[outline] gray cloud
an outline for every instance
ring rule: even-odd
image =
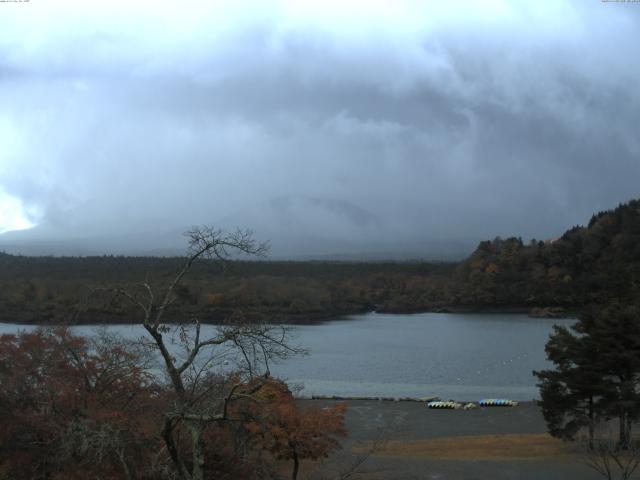
[[[442,6],[402,1],[377,15],[356,2],[345,7],[347,12],[363,14],[349,19],[330,17],[341,9],[318,2],[308,13],[283,1],[253,13],[227,6],[198,13],[164,7],[137,8],[126,21],[103,4],[96,15],[80,8],[68,19],[62,11],[44,20],[33,9],[0,23],[0,158],[0,188],[39,211],[40,236],[56,238],[172,229],[198,223],[252,226],[280,253],[418,249],[428,241],[475,241],[501,234],[543,238],[560,234],[566,227],[587,221],[589,214],[639,195],[640,143],[637,134],[640,68],[632,59],[640,38],[640,14],[632,5],[518,2],[494,2],[494,11],[469,1],[467,13],[458,14]]]

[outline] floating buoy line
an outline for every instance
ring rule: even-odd
[[[511,358],[493,363],[485,367],[478,369],[460,377],[456,377],[455,382],[458,383],[467,383],[476,379],[482,375],[488,375],[499,368],[511,365],[528,357],[528,353],[523,353]]]

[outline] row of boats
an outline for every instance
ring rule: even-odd
[[[517,406],[519,402],[507,399],[481,399],[477,404],[472,402],[464,404],[459,402],[451,401],[444,401],[436,400],[427,402],[427,407],[433,409],[464,409],[466,410],[476,408],[477,406],[484,407],[510,407]]]
[[[457,402],[452,400],[444,401],[437,397],[365,397],[363,396],[353,397],[314,395],[311,399],[318,400],[337,400],[341,401],[348,400],[365,400],[388,401],[403,402],[407,401],[425,403],[428,408],[437,409],[470,409],[478,407],[513,407],[518,405],[518,402],[509,399],[497,398],[490,398],[482,399],[477,402],[463,403]]]

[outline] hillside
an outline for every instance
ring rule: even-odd
[[[174,309],[196,314],[204,321],[219,321],[237,311],[254,320],[304,322],[371,310],[398,312],[462,310],[469,311],[530,311],[542,315],[560,315],[574,311],[589,303],[601,303],[613,298],[630,301],[640,296],[640,200],[635,200],[594,216],[586,227],[576,226],[554,241],[523,243],[519,237],[482,242],[467,259],[459,263],[397,262],[287,262],[281,261],[231,262],[224,272],[217,266],[204,262],[197,266],[180,292],[181,299]],[[135,322],[135,311],[128,305],[92,293],[95,289],[110,286],[133,286],[146,278],[160,286],[183,264],[181,258],[103,256],[99,257],[31,257],[0,254],[0,320],[16,322]]]
[[[482,242],[471,256],[459,265],[454,275],[455,293],[449,300],[453,305],[498,306],[514,305],[535,307],[554,306],[572,309],[588,303],[600,303],[614,297],[625,301],[637,299],[640,292],[640,200],[633,200],[614,209],[593,215],[587,227],[577,226],[569,230],[556,240],[545,242],[533,241],[526,246],[519,238],[499,239]]]

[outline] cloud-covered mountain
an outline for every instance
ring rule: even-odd
[[[256,208],[238,211],[210,224],[230,231],[250,225],[257,240],[270,242],[270,258],[301,259],[353,259],[357,260],[380,259],[444,259],[459,258],[469,253],[473,247],[473,242],[468,239],[445,241],[437,238],[393,239],[386,227],[377,215],[353,203],[336,199],[301,196],[280,196],[273,198]],[[158,221],[148,220],[137,225],[134,229],[130,226],[122,231],[84,230],[78,226],[61,229],[54,225],[42,224],[32,229],[10,232],[0,235],[0,248],[10,253],[19,253],[31,255],[101,255],[105,254],[148,255],[179,255],[184,252],[186,239],[182,235],[191,225],[169,227]]]
[[[640,111],[640,66],[634,59],[640,39],[640,8],[604,2],[469,1],[458,4],[405,0],[377,3],[354,0],[342,2],[197,2],[191,9],[171,3],[149,7],[118,0],[106,3],[35,3],[3,7],[0,23],[0,190],[20,202],[22,212],[0,219],[0,225],[38,223],[41,227],[25,236],[50,242],[89,238],[142,238],[150,232],[173,231],[187,225],[222,222],[256,229],[289,252],[335,252],[383,245],[397,255],[419,242],[473,241],[496,236],[555,237],[571,224],[584,223],[591,213],[637,196],[640,171],[637,119]]]

